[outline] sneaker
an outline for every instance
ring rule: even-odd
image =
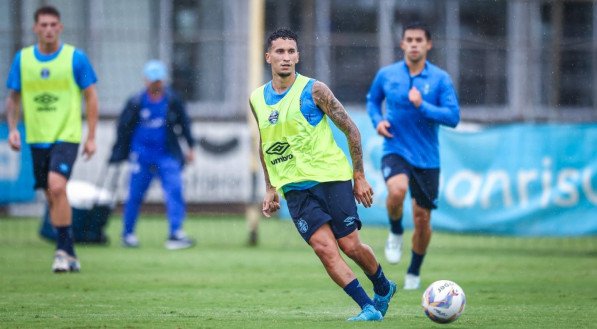
[[[60,250],[56,250],[54,260],[52,267],[52,271],[55,273],[64,273],[69,271],[70,270],[67,253],[65,251],[58,249]]]
[[[420,285],[420,276],[415,275],[413,274],[407,273],[405,277],[404,285],[404,289],[407,290],[415,290],[419,289]]]
[[[122,242],[122,246],[128,248],[135,248],[139,247],[139,241],[135,234],[134,234],[130,233],[132,234],[127,234],[123,236],[121,242]]]
[[[367,304],[358,315],[347,319],[347,321],[379,321],[383,320],[383,316],[373,305],[369,304]]]
[[[397,286],[395,282],[389,281],[390,288],[388,294],[384,296],[381,296],[377,294],[374,294],[373,302],[374,304],[375,309],[377,309],[384,317],[386,313],[389,305],[389,303],[392,298],[397,290]]]
[[[195,245],[195,240],[188,237],[187,237],[185,233],[181,231],[177,232],[168,239],[165,244],[166,249],[171,250],[176,250],[189,248]]]
[[[395,234],[390,232],[386,243],[385,250],[385,256],[387,260],[390,264],[397,264],[401,260],[402,252],[403,236]]]
[[[79,272],[81,268],[80,262],[79,262],[77,258],[70,256],[67,257],[67,258],[69,266],[69,271],[72,272]]]

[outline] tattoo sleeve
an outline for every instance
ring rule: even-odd
[[[313,86],[312,96],[315,102],[334,123],[346,136],[348,143],[354,171],[364,173],[363,162],[363,157],[360,132],[355,124],[351,119],[343,106],[328,87],[324,83],[317,81]]]

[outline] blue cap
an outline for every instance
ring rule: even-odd
[[[158,60],[149,60],[145,65],[143,71],[145,77],[149,82],[162,81],[166,80],[167,76],[167,71],[164,63]]]

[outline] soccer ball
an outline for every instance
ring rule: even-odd
[[[425,291],[422,297],[422,306],[427,317],[433,321],[439,323],[449,323],[454,321],[459,318],[459,317],[465,309],[466,301],[465,293],[459,285],[449,280],[438,280],[440,281],[433,282]]]

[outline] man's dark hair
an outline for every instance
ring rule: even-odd
[[[270,34],[266,42],[266,52],[267,50],[268,52],[272,45],[272,42],[277,39],[283,39],[294,40],[297,44],[298,47],[298,38],[297,34],[289,29],[285,28],[280,28]]]
[[[40,15],[51,15],[57,17],[60,21],[60,14],[58,10],[55,7],[51,6],[44,6],[37,9],[34,14],[34,20],[37,24]]]
[[[425,34],[427,40],[431,40],[431,35],[429,27],[425,24],[421,22],[413,22],[405,25],[404,25],[403,29],[402,36],[404,39],[405,32],[408,30],[423,30]]]

